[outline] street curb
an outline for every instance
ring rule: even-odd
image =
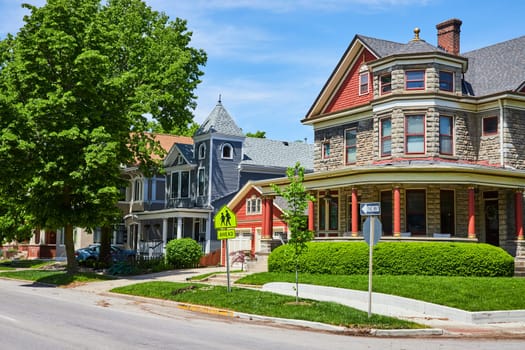
[[[419,337],[443,335],[444,331],[441,329],[393,329],[389,330],[377,329],[356,329],[342,326],[338,326],[317,322],[303,320],[282,318],[244,313],[201,305],[187,303],[183,303],[169,300],[158,299],[110,292],[101,292],[100,295],[119,297],[130,299],[141,300],[163,306],[170,306],[187,311],[202,313],[223,317],[232,318],[243,320],[266,322],[304,328],[309,328],[313,330],[324,331],[353,335],[385,337],[393,336],[406,337]]]

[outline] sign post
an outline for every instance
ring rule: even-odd
[[[365,221],[363,229],[364,240],[369,244],[369,266],[368,301],[368,316],[370,319],[372,312],[371,313],[372,298],[373,262],[373,246],[380,240],[382,229],[382,225],[380,221],[377,217],[381,214],[381,210],[380,203],[376,202],[372,203],[361,203],[360,208],[361,215],[369,215]]]
[[[237,224],[236,216],[234,212],[226,206],[223,206],[217,213],[214,217],[214,226],[217,231],[217,240],[226,240],[226,256],[227,278],[227,291],[231,292],[230,276],[229,249],[229,244],[228,239],[234,238],[236,237],[235,228]]]

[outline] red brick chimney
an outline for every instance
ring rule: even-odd
[[[454,55],[459,55],[460,51],[460,28],[462,21],[454,18],[443,22],[436,25],[438,41],[437,42],[439,47],[443,49],[447,52]]]

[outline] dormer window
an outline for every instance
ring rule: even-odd
[[[180,153],[177,157],[176,162],[177,166],[178,165],[184,164],[184,159],[182,155]]]
[[[225,159],[233,159],[233,148],[229,143],[228,145],[227,143],[223,145],[222,150],[222,158]]]
[[[202,143],[199,147],[198,152],[198,159],[204,159],[206,155],[206,144]]]
[[[410,71],[406,71],[405,74],[405,86],[406,90],[420,90],[425,89],[425,71],[423,70],[412,70]]]
[[[361,95],[368,94],[369,90],[369,75],[367,70],[366,72],[360,73],[359,78],[360,83],[359,88],[359,95]]]
[[[453,92],[454,86],[454,75],[452,72],[446,71],[440,71],[439,74],[439,89],[443,91]]]
[[[381,95],[387,94],[391,92],[391,74],[380,75],[380,89]]]

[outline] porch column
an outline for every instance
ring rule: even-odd
[[[310,231],[314,231],[314,205],[313,201],[308,201],[308,230]]]
[[[352,188],[352,198],[351,196],[352,211],[351,216],[352,214],[351,230],[351,234],[354,238],[358,236],[358,218],[359,220],[358,213],[358,205],[359,207],[358,200],[358,195],[357,188]]]
[[[272,233],[272,221],[273,215],[272,211],[273,205],[273,198],[271,197],[267,197],[264,199],[263,226],[262,239],[272,239],[273,234]]]
[[[524,239],[523,230],[523,191],[521,190],[517,190],[515,194],[515,205],[516,211],[515,216],[516,232],[517,238],[518,240],[522,240]]]
[[[162,230],[163,249],[163,252],[165,255],[166,251],[167,238],[168,228],[168,219],[166,218],[163,219]]]
[[[176,236],[177,234],[177,239],[181,239],[182,237],[182,223],[183,221],[181,217],[177,218],[177,229]]]
[[[468,238],[476,238],[475,227],[475,196],[474,187],[469,187],[468,190]]]
[[[394,211],[393,216],[394,214],[393,221],[393,236],[396,237],[400,237],[401,235],[401,228],[400,221],[401,223],[400,198],[400,188],[397,186],[393,188],[393,206]]]

